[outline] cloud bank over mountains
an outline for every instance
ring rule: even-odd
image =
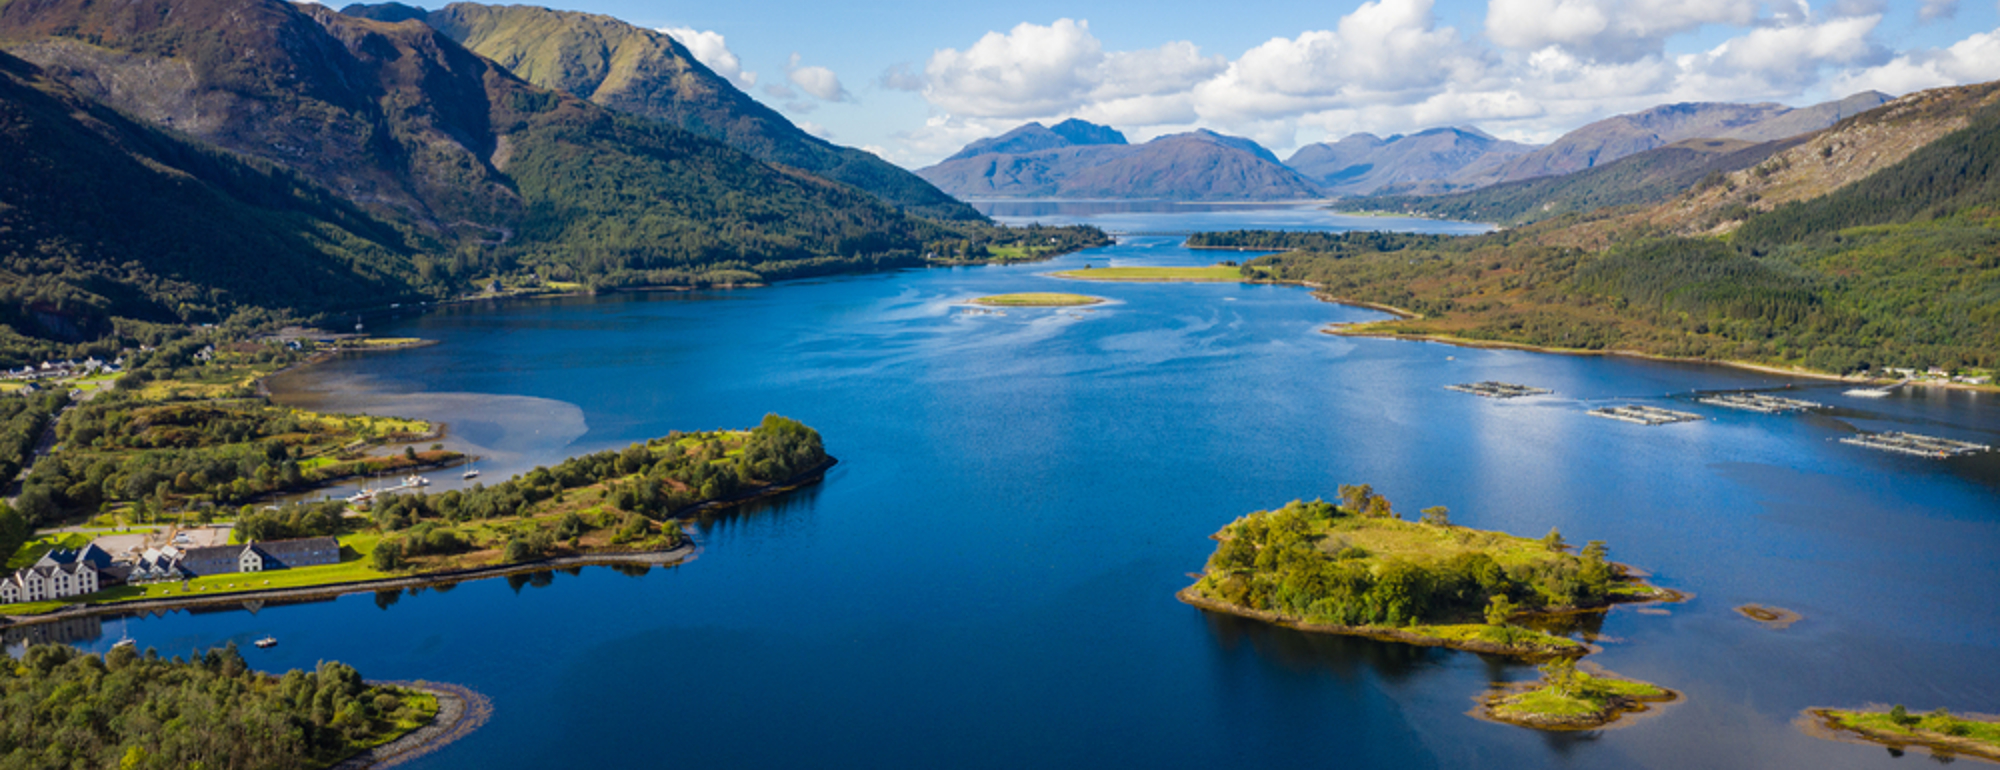
[[[2000,32],[1977,33],[1946,49],[1893,53],[1872,39],[1883,19],[1883,3],[1849,0],[1814,9],[1802,2],[1751,3],[1738,0],[1489,0],[1484,29],[1468,31],[1439,24],[1431,0],[1372,0],[1343,16],[1330,28],[1274,38],[1229,60],[1182,40],[1136,51],[1107,51],[1085,20],[1059,19],[1050,24],[1023,23],[1006,32],[989,32],[965,49],[941,48],[916,73],[907,69],[883,76],[882,84],[920,93],[936,113],[925,127],[898,134],[912,157],[941,156],[975,138],[1003,131],[1024,120],[1075,117],[1128,129],[1137,139],[1199,126],[1245,135],[1277,148],[1363,131],[1382,133],[1472,123],[1507,137],[1541,142],[1589,120],[1668,102],[1794,100],[1813,92],[1835,97],[1872,88],[1898,94],[1928,87],[2000,78]],[[1733,35],[1702,52],[1669,54],[1669,40],[1720,27]],[[1957,3],[1932,0],[1918,14],[1927,19],[1952,16]]]
[[[1811,101],[1872,89],[1899,94],[1930,87],[2000,79],[2000,30],[1972,32],[1944,48],[1894,51],[1880,42],[1885,17],[1895,10],[1921,24],[1945,24],[1959,13],[1959,0],[1822,0],[1485,0],[1483,26],[1465,30],[1441,22],[1433,0],[1368,0],[1323,28],[1272,38],[1232,57],[1181,39],[1127,51],[1108,48],[1084,18],[1059,18],[1045,24],[1031,21],[932,52],[926,61],[890,67],[869,85],[919,95],[932,113],[925,125],[895,132],[888,156],[909,166],[935,161],[974,139],[999,134],[1031,119],[1049,123],[1072,117],[1125,129],[1136,141],[1199,127],[1246,136],[1279,150],[1362,131],[1383,134],[1470,123],[1505,138],[1540,142],[1601,117],[1682,101]],[[830,70],[793,63],[785,83],[764,85],[774,98],[810,95],[785,106],[796,113],[852,98]],[[701,60],[740,85],[755,84],[714,32],[673,31]]]

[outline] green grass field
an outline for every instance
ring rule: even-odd
[[[1622,696],[1633,698],[1662,698],[1668,695],[1667,691],[1649,683],[1591,675],[1581,672],[1575,672],[1576,682],[1567,695],[1553,686],[1547,686],[1502,699],[1493,707],[1496,714],[1503,716],[1524,716],[1535,715],[1559,717],[1583,716],[1602,712],[1613,697]]]
[[[1103,298],[1079,294],[1044,292],[1028,292],[993,295],[972,300],[973,304],[1010,307],[1057,307],[1091,305],[1106,302]]]
[[[1115,281],[1211,282],[1228,282],[1244,280],[1239,268],[1221,265],[1204,267],[1110,267],[1073,270],[1054,273],[1055,277],[1079,280]]]
[[[1874,732],[1919,738],[1925,733],[1976,741],[2000,750],[2000,722],[1970,719],[1940,711],[1922,714],[1909,713],[1907,722],[1899,722],[1887,711],[1862,711],[1830,710],[1829,713],[1841,723]]]

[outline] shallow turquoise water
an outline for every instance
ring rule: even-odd
[[[1845,398],[1838,387],[1722,368],[1328,337],[1324,323],[1374,317],[1279,286],[1065,283],[1039,274],[1081,264],[1206,264],[1171,237],[1133,237],[1114,247],[1039,265],[916,271],[799,282],[737,292],[635,295],[448,308],[369,324],[378,332],[439,339],[441,346],[340,360],[290,382],[297,403],[445,419],[493,480],[532,465],[683,429],[747,426],[772,410],[816,426],[842,462],[819,487],[703,526],[696,561],[636,577],[601,568],[401,595],[106,622],[96,650],[125,634],[169,653],[274,634],[280,646],[246,653],[272,671],[340,658],[373,677],[459,682],[491,695],[497,712],[488,728],[408,768],[708,766],[1033,767],[1907,767],[1923,759],[1808,738],[1790,724],[1803,707],[1883,702],[1999,713],[2000,460],[1992,455],[1934,463],[1836,444],[1852,430],[1898,428],[2000,444],[2000,402],[1989,395],[1914,392],[1876,401]],[[1370,482],[1406,512],[1441,503],[1465,526],[1609,541],[1613,555],[1696,597],[1663,616],[1613,610],[1596,664],[1684,691],[1690,699],[1616,730],[1552,736],[1466,717],[1487,681],[1532,677],[1531,668],[1469,654],[1294,633],[1204,614],[1173,599],[1213,548],[1207,536],[1234,516]],[[1692,403],[1695,390],[1787,386],[1835,412],[1791,417],[1736,413]],[[1112,298],[1092,312],[1036,308],[969,316],[953,303],[984,294],[1064,288]],[[1705,422],[1646,428],[1585,416],[1587,407],[1628,401],[1698,411]],[[1486,378],[1538,384],[1557,396],[1496,402],[1442,390],[1443,385]],[[1797,609],[1805,621],[1769,631],[1729,611],[1749,601]],[[1152,214],[1127,230],[1186,230],[1187,220]]]

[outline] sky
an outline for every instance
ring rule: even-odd
[[[1302,145],[1363,132],[1384,136],[1442,126],[1471,126],[1503,138],[1540,144],[1596,119],[1662,104],[1693,101],[1772,102],[1803,106],[1871,89],[1899,95],[1926,88],[2000,79],[2000,7],[1995,0],[1251,0],[1028,0],[975,4],[882,0],[853,5],[810,0],[552,0],[550,7],[599,13],[670,33],[716,71],[809,131],[840,144],[867,149],[908,168],[932,164],[972,141],[1036,120],[1049,124],[1072,116],[1120,129],[1134,142],[1197,128],[1250,137],[1286,157]]]

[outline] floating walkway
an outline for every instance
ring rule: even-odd
[[[1697,399],[1699,403],[1766,414],[1775,414],[1816,409],[1824,407],[1819,403],[1771,396],[1755,393],[1733,393],[1708,396]]]
[[[1696,414],[1641,405],[1625,405],[1613,407],[1605,407],[1589,410],[1590,415],[1650,426],[1701,420],[1701,416]]]
[[[1550,394],[1554,391],[1518,384],[1495,381],[1482,381],[1484,382],[1447,385],[1445,389],[1490,398],[1502,399],[1526,396]]]
[[[1842,443],[1878,450],[1938,459],[1971,454],[1991,450],[1990,446],[1924,435],[1899,432],[1867,433],[1838,439]]]

